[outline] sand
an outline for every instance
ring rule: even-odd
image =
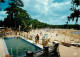
[[[78,30],[70,29],[42,29],[38,30],[39,29],[30,31],[30,33],[28,35],[30,36],[31,35],[33,39],[34,42],[34,40],[36,35],[39,34],[40,38],[39,42],[40,41],[39,43],[42,44],[42,38],[45,33],[48,34],[48,37],[46,37],[50,39],[49,45],[52,45],[52,42],[55,41],[61,42],[72,43],[76,43],[80,41],[79,36],[80,35],[72,34],[71,33],[72,31],[76,31]],[[63,57],[80,57],[80,48],[77,48],[73,46],[69,47],[64,46],[60,44],[59,47],[60,56]],[[40,32],[42,32],[41,36],[40,33]]]
[[[21,36],[25,37],[27,40],[32,38],[32,41],[35,42],[35,38],[38,33],[39,35],[40,40],[39,38],[39,43],[41,46],[42,42],[42,37],[45,35],[43,34],[47,34],[47,39],[50,39],[50,42],[49,40],[48,45],[53,45],[52,42],[55,41],[61,42],[72,43],[76,43],[80,42],[80,38],[79,40],[80,36],[80,35],[72,34],[70,33],[74,31],[78,31],[79,30],[70,29],[35,29],[37,30],[33,30],[28,33],[26,32],[21,32],[20,35]],[[61,45],[61,44],[60,42],[59,48],[60,56],[63,57],[80,57],[80,48],[77,48],[73,46],[69,47],[68,47]],[[14,34],[13,36],[15,36]],[[40,35],[40,33],[41,33],[41,34]]]

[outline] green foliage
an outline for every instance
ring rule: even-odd
[[[24,29],[26,29],[28,27],[25,21],[23,19],[22,22]]]
[[[72,0],[71,4],[72,3],[73,4],[70,9],[72,12],[70,15],[69,17],[68,15],[68,20],[70,23],[70,20],[75,21],[77,22],[75,23],[76,25],[78,21],[80,16],[80,8],[77,7],[80,6],[80,2],[79,4],[80,1],[78,0]]]
[[[3,21],[0,21],[0,25],[1,27],[5,24],[4,23]]]
[[[24,11],[21,7],[20,9],[21,5],[20,7],[19,4],[16,3],[21,0],[14,0],[13,2],[9,3],[10,5],[10,7],[6,8],[5,11],[7,11],[7,15],[8,14],[4,21],[4,25],[9,27],[13,27],[18,28],[20,26],[18,25],[23,25],[25,23],[22,23],[22,20],[26,20],[24,21],[31,19],[29,15],[25,9]]]
[[[47,27],[52,28],[75,28],[75,27],[79,29],[79,27],[80,25],[51,25],[41,22],[36,19],[32,19],[29,14],[28,14],[26,10],[24,10],[21,8],[22,6],[18,4],[17,5],[18,0],[13,0],[15,1],[10,3],[10,7],[6,8],[5,12],[6,11],[8,12],[5,14],[8,14],[6,18],[5,18],[3,23],[4,23],[5,26],[14,28],[14,26],[17,30],[19,28],[19,24],[21,26],[21,30],[27,31],[28,32],[31,28],[30,26],[31,24],[33,29],[40,28],[49,28]],[[15,2],[16,2],[16,3],[15,4]]]

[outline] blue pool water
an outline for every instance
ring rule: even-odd
[[[12,52],[13,56],[17,56],[17,53],[18,55],[18,57],[23,57],[21,56],[26,55],[26,51],[30,51],[34,52],[39,50],[42,49],[38,47],[31,43],[30,43],[23,39],[19,37],[18,39],[15,37],[11,37],[13,38],[4,38],[5,42],[6,43],[9,54],[10,56],[11,54],[11,49],[12,47]],[[17,52],[18,49],[18,53]]]

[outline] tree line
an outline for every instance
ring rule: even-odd
[[[38,21],[37,19],[31,19],[32,20],[22,21],[23,24],[23,26],[21,26],[22,29],[32,29],[29,26],[32,25],[32,27],[33,29],[36,29],[36,28],[53,28],[54,29],[54,28],[61,28],[61,29],[78,29],[79,30],[80,29],[80,25],[79,24],[68,24],[68,25],[67,24],[64,24],[64,25],[50,25],[50,24],[48,24]],[[10,25],[7,22],[6,25],[4,25],[5,23],[4,21],[0,21],[0,26],[10,27]],[[19,28],[19,24],[17,25],[17,28]],[[15,26],[16,24],[14,24]],[[10,21],[7,21],[10,22]],[[17,23],[18,23],[18,22]],[[15,28],[15,27],[14,27]],[[26,28],[25,28],[26,27]]]
[[[52,25],[42,22],[41,22],[36,19],[31,18],[31,17],[27,12],[27,11],[21,8],[24,6],[22,2],[20,1],[22,0],[11,0],[10,4],[9,2],[9,7],[8,7],[5,9],[7,16],[8,17],[4,18],[4,21],[0,21],[0,26],[9,27],[14,28],[12,29],[16,30],[20,27],[18,26],[21,26],[21,30],[27,31],[25,30],[29,31],[31,28],[32,26],[33,29],[40,28],[66,28],[71,29],[69,28],[79,29],[80,27],[80,25],[76,24],[77,25],[66,25],[68,24],[62,25]],[[19,2],[20,2],[20,3],[19,4]]]

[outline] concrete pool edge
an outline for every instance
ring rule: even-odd
[[[17,36],[28,42],[42,49],[43,49],[43,46],[39,44],[35,44],[32,40],[26,40],[26,38],[22,36],[19,35]],[[16,35],[15,37],[17,37]],[[11,38],[10,36],[9,38]]]
[[[4,49],[5,53],[5,57],[9,57],[9,53],[5,42],[4,39],[3,37],[3,39]]]
[[[43,49],[43,46],[39,44],[35,44],[34,42],[30,40],[26,40],[26,38],[22,36],[18,36],[20,37],[26,41],[42,49]]]
[[[32,40],[28,40],[24,37],[20,36],[17,37],[19,37],[23,40],[25,40],[25,41],[30,43],[30,44],[34,45],[42,50],[44,48],[42,46],[38,44],[36,45]],[[10,57],[7,46],[4,38],[3,39],[3,43],[4,41],[3,45],[4,45],[5,57]],[[11,37],[6,37],[9,38],[13,38]]]
[[[0,57],[5,57],[4,45],[3,42],[3,37],[0,37]]]

